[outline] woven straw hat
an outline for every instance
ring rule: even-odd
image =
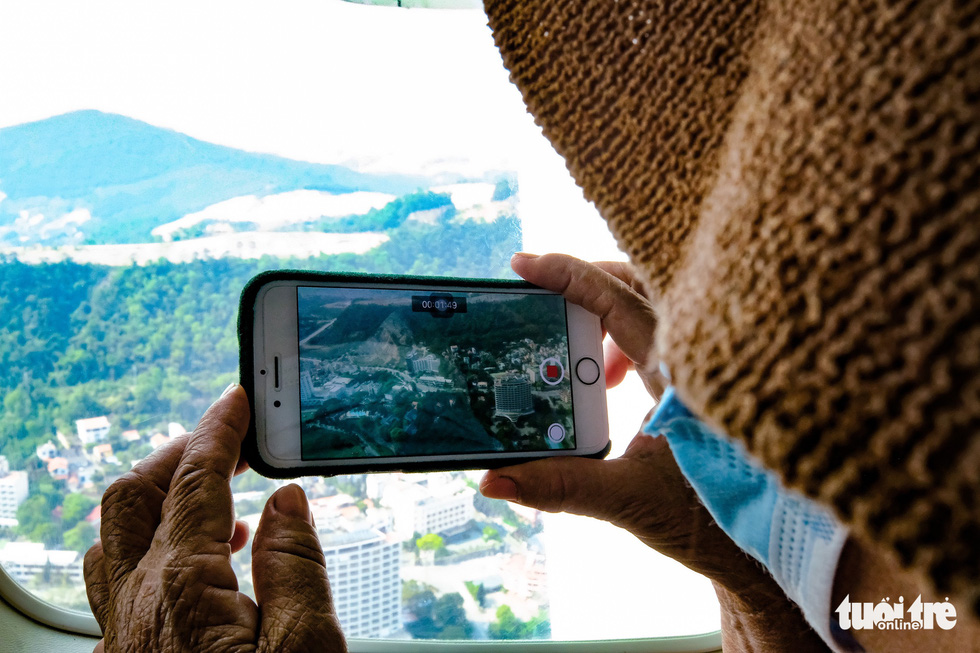
[[[745,445],[789,485],[833,507],[856,535],[980,615],[980,214],[980,2],[898,2],[869,9],[859,2],[726,2],[487,0],[486,7],[499,49],[531,112],[655,294],[661,321],[656,336],[657,353],[669,366],[679,393],[691,409]]]

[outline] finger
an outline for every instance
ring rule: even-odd
[[[598,460],[574,457],[554,457],[519,465],[488,471],[481,482],[480,491],[489,498],[503,499],[548,512],[566,512],[611,521],[618,521],[626,495],[631,492],[637,479],[629,477],[636,471],[630,459]]]
[[[623,352],[642,369],[646,370],[652,360],[651,345],[657,321],[651,304],[627,283],[599,267],[567,255],[551,254],[540,256],[518,253],[512,259],[511,264],[514,271],[528,281],[551,291],[560,293],[569,301],[580,306],[600,317],[604,327]]]
[[[607,340],[604,345],[604,364],[606,383],[607,388],[613,388],[620,384],[625,378],[627,373],[632,369],[633,363],[612,340]]]
[[[323,553],[305,494],[296,484],[290,484],[278,490],[267,502],[253,540],[252,551],[253,588],[261,616],[260,635],[266,650],[302,650],[302,643],[317,642],[326,650],[344,650],[344,641],[332,602]]]
[[[100,536],[106,576],[111,589],[121,583],[147,553],[160,522],[162,506],[169,490],[171,481],[187,442],[187,436],[182,436],[153,452],[109,487],[104,494],[102,500]]]
[[[86,553],[83,560],[83,572],[85,580],[86,592],[90,607],[100,627],[104,631],[108,620],[110,608],[110,591],[104,564],[104,554],[101,542],[97,541]]]
[[[250,528],[247,523],[241,520],[235,520],[234,531],[230,543],[232,553],[236,553],[242,550],[248,542]]]
[[[657,438],[641,433],[633,439],[622,457],[610,460],[598,460],[574,457],[555,457],[488,471],[480,485],[480,491],[487,497],[509,500],[547,512],[564,512],[601,519],[627,529],[651,545],[662,535],[691,527],[695,510],[705,511],[677,467],[665,438]],[[710,522],[710,516],[701,520]]]
[[[242,387],[234,384],[209,408],[188,440],[174,474],[170,489],[162,508],[161,531],[170,550],[182,549],[198,552],[214,551],[211,545],[215,543],[226,545],[231,541],[235,529],[233,505],[230,481],[239,463],[242,443],[249,423],[249,408],[247,398]]]
[[[249,469],[249,466],[247,462],[244,457],[244,452],[243,452],[237,464],[234,472],[234,476],[237,476],[243,473]]]
[[[619,261],[599,261],[592,264],[619,279],[640,295],[649,300],[651,299],[648,291],[642,280],[637,273],[636,269],[631,263]]]

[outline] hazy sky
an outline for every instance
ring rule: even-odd
[[[219,143],[312,161],[385,158],[420,161],[439,156],[489,155],[502,148],[497,144],[533,130],[516,89],[509,84],[482,12],[410,10],[354,5],[333,0],[297,0],[275,3],[214,1],[153,3],[113,2],[4,2],[0,10],[3,37],[0,41],[0,127],[85,108],[119,113]]]
[[[525,221],[525,248],[535,251],[563,251],[587,258],[622,258],[610,236],[524,108],[517,88],[510,84],[482,12],[473,10],[409,10],[348,4],[337,0],[290,0],[274,3],[221,0],[202,2],[175,0],[164,3],[34,0],[0,3],[0,128],[80,109],[94,109],[126,115],[212,142],[253,151],[269,152],[307,161],[353,164],[367,170],[510,169],[518,171],[521,185],[521,216]]]

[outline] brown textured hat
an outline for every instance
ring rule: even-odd
[[[529,109],[658,297],[657,353],[669,366],[679,393],[692,410],[740,440],[790,486],[833,506],[857,535],[980,613],[980,1],[865,3],[855,1],[628,1],[486,0],[486,8],[503,58]]]

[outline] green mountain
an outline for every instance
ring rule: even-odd
[[[90,110],[69,113],[35,122],[0,129],[0,245],[45,244],[127,243],[152,241],[151,229],[223,200],[250,194],[261,196],[296,190],[315,190],[336,193],[371,191],[400,195],[431,186],[431,180],[414,176],[364,174],[339,165],[315,164],[212,144],[120,115]],[[71,228],[41,228],[79,209],[92,215],[86,222],[73,224]],[[30,216],[44,215],[39,224],[17,226],[23,211]]]

